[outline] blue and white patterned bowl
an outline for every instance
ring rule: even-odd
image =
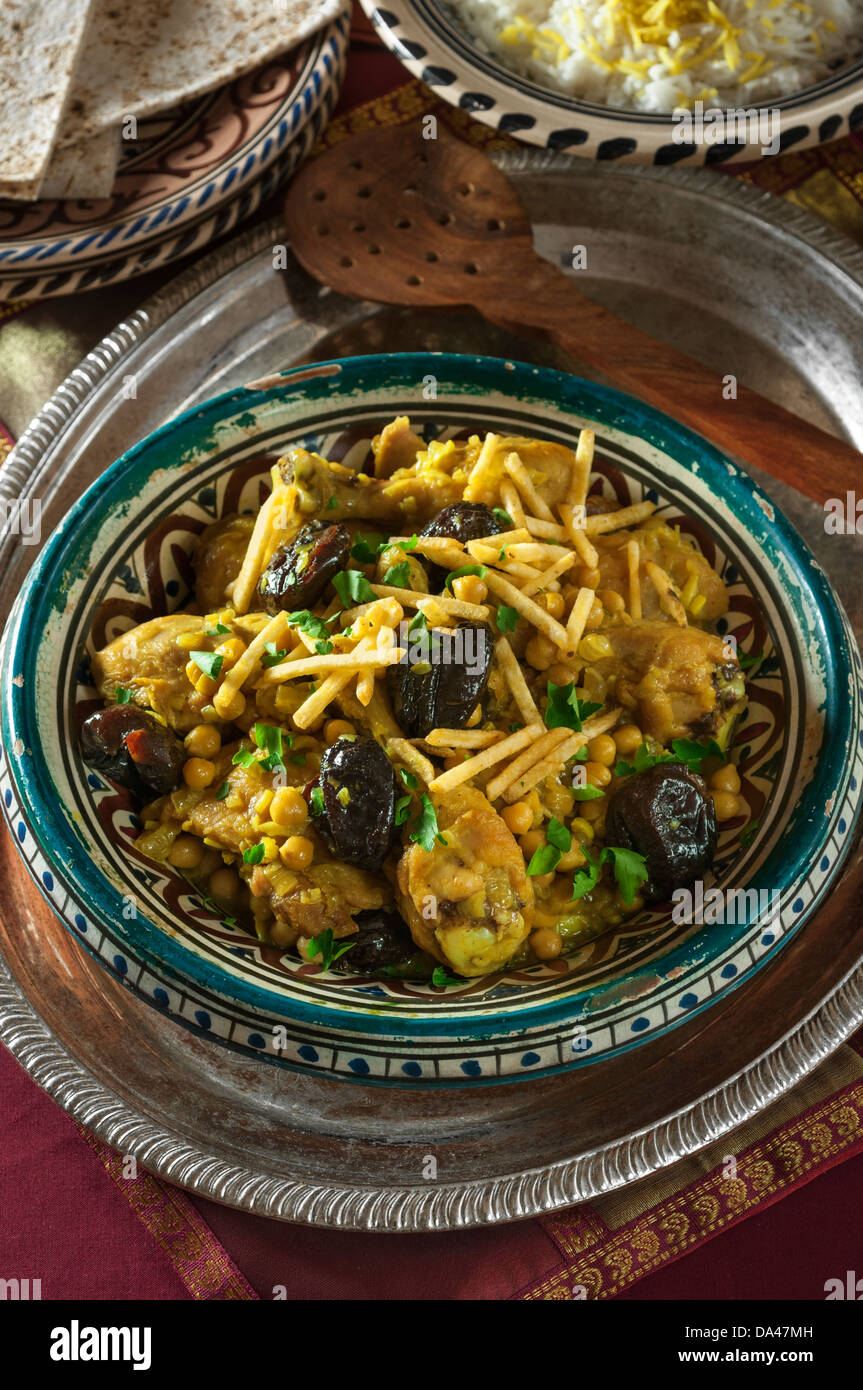
[[[760,157],[762,138],[753,124],[744,144],[675,143],[671,115],[628,111],[582,101],[545,87],[509,69],[462,25],[455,0],[388,0],[385,6],[373,0],[360,0],[383,42],[414,76],[422,80],[437,96],[493,128],[541,146],[592,158],[664,165],[682,163],[710,165],[750,161]],[[856,61],[801,92],[766,104],[779,114],[779,151],[802,149],[863,128],[863,61]]]
[[[446,1084],[517,1079],[593,1062],[655,1037],[709,1006],[762,967],[797,933],[827,894],[847,851],[860,807],[863,732],[860,658],[846,620],[825,577],[794,531],[752,482],[697,436],[631,398],[558,372],[496,360],[438,353],[365,357],[301,368],[216,398],[152,434],[118,460],[69,513],[40,554],[9,620],[3,647],[0,791],[4,813],[35,882],[74,935],[129,988],[191,1029],[280,1064],[377,1082]],[[134,850],[135,819],[128,798],[84,765],[77,751],[76,723],[97,695],[89,685],[85,652],[141,621],[186,603],[191,585],[188,555],[197,533],[223,512],[256,507],[273,453],[298,440],[330,457],[361,461],[382,421],[405,412],[428,437],[488,427],[567,441],[587,422],[597,431],[597,465],[604,489],[624,502],[647,495],[695,537],[728,582],[732,606],[722,628],[748,651],[764,651],[734,743],[748,815],[724,828],[714,875],[718,886],[778,893],[779,918],[768,922],[752,900],[736,925],[673,927],[663,914],[644,912],[568,958],[446,988],[325,973],[263,944],[208,911],[174,870],[150,862]],[[744,818],[758,827],[744,848],[737,834]]]

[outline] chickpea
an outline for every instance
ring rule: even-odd
[[[559,861],[556,867],[556,871],[560,873],[568,872],[580,867],[586,862],[585,857],[579,845],[574,843],[570,850],[563,852]]]
[[[215,776],[215,764],[207,759],[198,757],[192,757],[183,764],[183,776],[186,783],[191,789],[202,790],[210,786]]]
[[[575,575],[580,587],[586,587],[596,590],[601,580],[601,576],[599,568],[592,568],[584,563],[575,567]]]
[[[605,764],[595,761],[589,761],[584,765],[588,784],[601,788],[605,787],[610,783],[612,775],[611,768]]]
[[[328,745],[336,742],[339,738],[356,735],[356,727],[349,721],[335,718],[325,721],[323,732],[325,741]]]
[[[622,595],[614,590],[603,589],[597,591],[597,596],[601,601],[605,610],[612,615],[617,615],[624,611],[626,604]]]
[[[545,671],[554,662],[555,654],[555,647],[549,639],[542,635],[537,635],[528,642],[525,651],[526,660],[538,671]]]
[[[314,846],[311,840],[303,836],[291,836],[280,849],[280,856],[286,867],[296,870],[305,868],[312,862],[314,855]]]
[[[559,619],[562,617],[565,610],[565,601],[562,593],[547,591],[538,597],[537,602],[552,618]]]
[[[530,944],[535,954],[539,960],[548,960],[553,959],[560,955],[562,948],[562,939],[558,931],[552,928],[539,928],[530,934]]]
[[[739,793],[741,784],[739,775],[735,766],[730,763],[719,768],[709,779],[709,785],[712,790],[735,794]]]
[[[234,666],[246,650],[245,645],[239,637],[232,637],[227,639],[216,648],[217,653],[223,656],[222,670],[229,670]]]
[[[185,736],[184,746],[187,752],[192,756],[200,758],[211,758],[221,749],[221,738],[217,729],[208,724],[201,724],[196,726]]]
[[[520,837],[519,843],[525,857],[528,861],[538,848],[545,843],[545,837],[541,830],[538,829],[534,830],[530,830]]]
[[[595,835],[601,836],[603,832],[608,805],[607,798],[603,795],[602,797],[580,804],[580,819],[586,820],[592,824]]]
[[[235,691],[231,697],[218,706],[219,712],[223,719],[230,722],[237,720],[242,716],[246,708],[246,698],[241,691]]]
[[[209,881],[211,876],[222,864],[221,854],[215,849],[207,846],[204,850],[201,860],[198,866],[198,871],[201,877]]]
[[[562,819],[572,811],[574,796],[572,788],[550,778],[544,783],[543,796],[546,807],[555,818]]]
[[[274,823],[287,828],[296,828],[307,820],[308,809],[301,791],[298,787],[287,786],[277,790],[269,807],[269,817]]]
[[[723,823],[732,819],[739,814],[740,804],[738,797],[731,792],[721,791],[715,791],[710,793],[714,804],[717,822]]]
[[[235,901],[239,895],[241,882],[236,870],[230,867],[224,866],[212,874],[209,881],[210,894],[217,900]]]
[[[619,753],[625,758],[634,755],[644,739],[642,732],[639,727],[633,724],[627,724],[613,732],[613,738]]]
[[[191,869],[198,868],[203,858],[204,846],[200,840],[194,836],[187,834],[181,834],[174,841],[168,856],[169,863],[178,868]]]
[[[454,579],[452,583],[452,590],[455,597],[460,601],[475,604],[482,604],[488,595],[488,587],[479,576],[469,575]]]
[[[572,682],[574,678],[574,674],[571,668],[561,663],[556,663],[548,668],[546,673],[547,679],[556,685],[561,686],[565,686]]]
[[[613,767],[617,760],[618,750],[613,738],[606,734],[599,734],[589,741],[587,746],[590,762]]]
[[[595,598],[585,623],[585,632],[591,632],[600,627],[604,617],[604,607],[601,601],[597,598]]]
[[[505,807],[502,812],[502,819],[514,836],[524,836],[531,828],[533,821],[533,813],[531,808],[525,801],[517,801]]]
[[[595,833],[593,827],[587,819],[583,816],[577,816],[570,823],[570,827],[574,840],[583,843],[588,843],[592,841]],[[584,803],[589,806],[592,803]]]
[[[599,633],[591,633],[581,639],[578,645],[578,656],[585,661],[601,660],[610,656],[613,650],[607,637]]]

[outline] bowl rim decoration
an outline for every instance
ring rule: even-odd
[[[72,507],[36,560],[7,625],[2,666],[2,807],[32,877],[72,934],[135,993],[188,1027],[251,1054],[294,1068],[367,1081],[449,1084],[522,1079],[601,1060],[657,1036],[711,1005],[768,961],[817,908],[842,866],[859,812],[863,764],[860,660],[851,631],[826,578],[799,537],[754,483],[710,445],[657,411],[614,391],[550,369],[482,357],[414,353],[370,356],[295,368],[247,388],[234,389],[182,414],[128,450]],[[582,421],[593,421],[613,456],[616,440],[637,439],[642,449],[629,468],[675,470],[666,495],[676,499],[682,479],[698,497],[710,497],[734,528],[735,546],[757,570],[775,610],[768,616],[787,682],[792,661],[795,693],[807,706],[791,710],[798,743],[783,754],[784,792],[805,761],[808,780],[795,807],[772,796],[764,824],[743,855],[741,887],[783,888],[781,928],[769,934],[755,921],[697,930],[662,956],[587,991],[570,988],[539,1003],[518,1002],[505,990],[471,1006],[449,989],[407,1004],[385,998],[374,980],[347,996],[322,986],[266,988],[184,944],[180,931],[145,914],[124,921],[124,896],[90,854],[80,813],[67,807],[42,733],[68,737],[70,665],[57,670],[56,634],[87,628],[99,602],[92,571],[99,559],[116,576],[118,534],[146,508],[148,529],[154,499],[140,492],[162,478],[173,495],[183,474],[189,499],[207,475],[226,476],[219,449],[253,455],[266,435],[307,438],[311,429],[347,417],[378,421],[412,407],[418,418],[460,414],[464,422],[539,411],[547,432],[572,435]],[[695,976],[701,982],[689,1002],[668,1003]],[[273,1054],[265,1034],[278,1026],[289,1035]],[[794,624],[807,635],[805,656],[788,639]],[[437,396],[421,404],[420,384],[431,373]],[[812,722],[818,714],[827,728],[814,748]]]
[[[363,8],[384,44],[408,70],[440,98],[494,129],[547,148],[601,160],[620,160],[660,165],[744,163],[755,158],[761,141],[747,138],[746,144],[675,143],[672,138],[673,122],[670,114],[639,112],[583,101],[545,87],[509,68],[485,49],[451,13],[455,6],[438,0],[387,0],[383,6],[372,0],[361,0]],[[780,113],[780,152],[809,147],[855,131],[863,127],[863,53],[860,58],[801,91],[745,109],[777,109]]]

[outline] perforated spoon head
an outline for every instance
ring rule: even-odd
[[[296,257],[311,275],[345,295],[388,303],[429,306],[498,304],[514,278],[536,266],[529,219],[510,182],[483,153],[475,151],[440,127],[435,139],[424,139],[418,126],[388,128],[352,136],[305,165],[292,183],[284,206],[288,232]]]

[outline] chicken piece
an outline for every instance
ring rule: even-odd
[[[314,861],[302,871],[289,869],[278,859],[266,864],[247,865],[239,860],[244,850],[258,844],[272,829],[267,819],[268,794],[274,792],[274,776],[257,762],[247,768],[231,763],[237,744],[225,746],[215,760],[216,772],[210,787],[201,792],[182,788],[146,808],[143,819],[179,823],[185,833],[190,833],[237,857],[237,866],[257,899],[265,899],[275,919],[269,933],[276,944],[290,946],[301,936],[311,938],[330,928],[337,939],[357,932],[355,913],[392,904],[392,894],[385,879],[334,859],[309,825],[300,832],[315,843]],[[288,763],[277,785],[305,785],[310,768]],[[228,793],[217,795],[227,781]]]
[[[439,829],[447,843],[437,843],[430,852],[413,843],[401,858],[397,871],[398,905],[417,945],[464,977],[481,976],[504,967],[529,933],[534,903],[532,884],[526,874],[523,855],[511,832],[481,791],[466,785],[434,799]]]
[[[455,479],[427,459],[413,467],[399,470],[390,478],[372,478],[326,460],[297,447],[279,461],[279,471],[284,482],[295,489],[297,510],[302,517],[324,517],[333,521],[354,518],[386,524],[394,528],[407,527],[414,529],[427,521],[444,506],[461,498],[464,482]]]
[[[401,416],[387,424],[373,442],[375,478],[389,478],[398,470],[414,467],[418,453],[426,448],[424,441],[412,431],[408,417]]]
[[[193,564],[196,576],[196,605],[203,614],[221,609],[228,601],[226,595],[240,571],[255,521],[254,515],[235,515],[224,517],[206,528],[198,538],[193,557]]]
[[[729,605],[727,589],[723,581],[691,540],[663,522],[657,522],[639,528],[596,537],[595,543],[600,556],[599,566],[600,576],[599,589],[611,589],[623,594],[629,593],[629,578],[627,557],[627,541],[634,540],[640,544],[640,582],[643,617],[648,620],[665,616],[655,588],[647,573],[646,564],[651,561],[666,570],[680,593],[695,578],[697,586],[693,593],[705,599],[695,618],[700,623],[711,622],[726,613]]]
[[[681,627],[666,621],[647,621],[603,630],[613,650],[611,655],[589,663],[582,678],[590,693],[590,673],[597,672],[614,702],[637,713],[641,730],[665,745],[675,738],[714,736],[744,693],[744,681],[736,660],[730,660],[722,638],[695,627]]]
[[[200,615],[176,613],[145,622],[121,635],[92,657],[91,666],[95,686],[107,701],[115,701],[117,685],[131,691],[134,703],[155,712],[177,733],[184,734],[201,722],[203,708],[210,703],[211,697],[195,690],[185,673],[190,658],[190,650],[180,645],[179,639],[185,635],[200,634],[201,649],[208,649],[222,639],[209,639],[203,634],[204,620]],[[268,614],[249,614],[230,622],[231,632],[248,642],[268,620]]]
[[[507,456],[514,452],[518,454],[539,494],[551,509],[567,498],[570,479],[575,463],[575,452],[563,444],[514,436],[499,436],[492,459],[484,461],[481,467],[469,476],[464,492],[464,499],[492,506],[498,505],[500,481],[507,477],[504,465]],[[527,504],[524,509],[530,514],[531,507]]]

